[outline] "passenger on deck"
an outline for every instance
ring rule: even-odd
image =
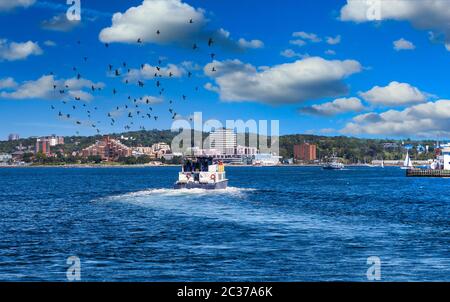
[[[206,159],[202,159],[201,162],[201,171],[204,172],[208,172],[208,163]]]
[[[192,172],[192,165],[190,161],[188,160],[185,165],[184,168],[184,172]]]

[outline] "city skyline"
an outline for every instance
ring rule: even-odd
[[[125,132],[124,125],[138,131],[140,125],[150,129],[170,129],[173,117],[189,119],[194,111],[202,111],[205,119],[280,120],[280,134],[303,133],[321,135],[340,135],[375,138],[424,138],[441,140],[449,137],[450,102],[446,86],[446,57],[450,55],[448,49],[448,24],[438,21],[447,18],[443,0],[413,1],[381,1],[379,6],[371,6],[365,1],[323,1],[318,5],[304,1],[286,1],[273,12],[270,3],[243,2],[238,11],[226,1],[211,2],[170,0],[161,2],[156,0],[117,2],[81,1],[81,21],[68,21],[64,16],[69,6],[63,1],[30,1],[21,2],[3,1],[0,10],[0,116],[3,120],[0,136],[6,139],[10,133],[18,133],[20,137],[43,136],[52,133],[67,136],[96,134],[97,128],[102,134]],[[158,116],[159,120],[147,120],[129,125],[124,104],[133,105],[128,96],[140,103],[147,101],[152,107],[152,116]],[[132,6],[159,24],[139,19],[133,32],[123,31],[121,26],[133,24],[135,16],[129,10]],[[52,83],[69,86],[65,105],[53,90]],[[160,71],[165,90],[162,94],[153,84],[152,74],[157,66]],[[92,111],[88,114],[79,111],[83,103]],[[173,35],[157,37],[155,27],[162,33],[169,32]],[[123,19],[112,21],[113,14],[120,12]],[[141,80],[146,84],[144,90],[133,82]],[[208,37],[214,37],[214,46],[208,47]],[[191,43],[198,43],[198,50],[192,51]],[[111,126],[109,113],[117,121]],[[424,22],[428,16],[434,16],[434,21]],[[167,10],[180,13],[167,16]],[[131,71],[127,76],[122,75],[128,67]],[[127,79],[134,85],[123,86]],[[178,115],[168,111],[172,106]],[[174,18],[170,24],[164,18]],[[94,129],[89,121],[96,121]],[[113,75],[119,69],[120,77]],[[115,67],[108,71],[108,64]],[[20,26],[26,18],[26,26]],[[98,90],[90,91],[92,85]]]

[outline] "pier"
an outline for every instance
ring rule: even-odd
[[[450,170],[444,170],[420,169],[409,169],[407,170],[406,171],[406,176],[409,177],[433,177],[450,178]]]

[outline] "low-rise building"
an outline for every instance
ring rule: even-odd
[[[97,141],[95,144],[88,147],[82,150],[82,156],[86,158],[90,156],[99,156],[102,160],[107,161],[115,161],[122,157],[128,157],[132,156],[132,149],[128,147],[123,144],[118,140],[112,139],[108,137],[104,137],[101,141]]]
[[[1,153],[0,154],[0,162],[5,163],[6,163],[12,160],[12,156],[11,154]]]
[[[132,155],[136,157],[145,156],[152,158],[156,158],[156,154],[151,147],[133,147],[132,150]]]
[[[161,158],[166,157],[163,155],[170,154],[171,154],[171,149],[169,145],[165,143],[157,143],[152,145],[152,149],[154,153],[155,153],[157,158]]]
[[[272,166],[280,164],[281,156],[277,156],[273,154],[267,154],[261,153],[263,154],[257,154],[253,156],[253,165]]]
[[[445,146],[447,147],[442,147],[440,151],[440,155],[437,158],[439,166],[438,169],[450,170],[450,147],[449,147]]]

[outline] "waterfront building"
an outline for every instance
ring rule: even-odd
[[[0,162],[1,162],[5,163],[10,161],[12,160],[12,156],[11,154],[1,153],[0,154]]]
[[[163,160],[169,161],[176,157],[183,157],[183,154],[178,152],[173,152],[175,153],[169,152],[168,153],[162,154],[160,158],[161,159],[165,159]]]
[[[132,155],[136,157],[145,156],[146,156],[153,159],[156,158],[156,154],[153,150],[152,147],[144,147],[140,146],[142,147],[133,147],[132,150]]]
[[[16,151],[11,154],[12,156],[12,160],[17,163],[18,162],[24,161],[23,160],[25,153],[24,151],[18,150],[20,151]]]
[[[439,167],[438,167],[439,169],[450,170],[450,147],[448,146],[444,146],[446,147],[441,146],[440,153],[440,154],[437,158],[438,163]]]
[[[273,154],[267,154],[261,153],[263,154],[257,154],[253,156],[253,165],[270,166],[278,165],[280,163],[281,157],[282,156],[277,156]]]
[[[317,158],[317,146],[313,144],[308,143],[304,143],[300,145],[294,145],[294,158],[298,160],[305,161],[315,161]]]
[[[219,150],[222,154],[227,155],[232,155],[236,154],[237,140],[237,136],[233,129],[228,129],[224,128],[216,129],[210,133],[209,138],[210,149],[214,149]]]
[[[160,143],[153,144],[152,147],[151,147],[157,158],[161,158],[165,157],[167,159],[168,156],[164,156],[170,154],[171,154],[171,150],[170,146],[166,143],[164,143],[160,142]]]
[[[57,136],[53,135],[49,137],[46,138],[49,140],[50,146],[64,145],[64,137],[62,136]]]
[[[231,164],[235,165],[244,164],[252,164],[252,156],[257,155],[257,148],[250,147],[238,146],[235,154],[225,154],[221,151],[217,149],[202,149],[198,147],[188,148],[188,154],[197,157],[210,157],[215,160],[219,160],[226,164]]]
[[[258,149],[256,147],[252,147],[242,146],[238,145],[236,149],[236,155],[247,156],[252,156],[258,153]]]
[[[170,145],[169,145],[166,143],[161,142],[153,144],[151,148],[152,148],[153,152],[157,152],[162,150],[169,151],[171,150]]]
[[[88,147],[82,150],[82,156],[86,158],[90,156],[100,156],[101,159],[105,161],[113,161],[117,160],[121,157],[128,157],[132,156],[132,149],[128,147],[123,144],[118,140],[112,139],[107,136],[102,139],[101,141],[97,141],[95,144]]]
[[[51,155],[51,147],[54,147],[58,145],[64,145],[64,136],[59,136],[54,135],[50,136],[40,137],[36,139],[35,152],[35,153],[39,153],[40,152],[46,155]]]
[[[48,140],[44,138],[38,138],[37,140],[36,138],[35,153],[35,154],[40,153],[45,154],[43,155],[49,156],[51,155],[51,151],[50,144],[49,140]]]

